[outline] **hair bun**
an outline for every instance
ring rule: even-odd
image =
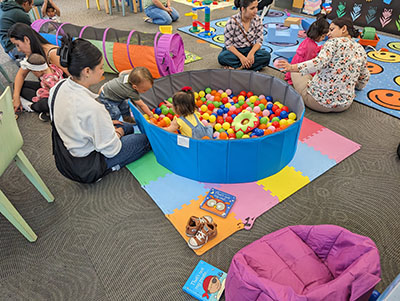
[[[69,60],[70,54],[72,50],[72,38],[68,35],[66,35],[62,37],[61,42],[62,42],[61,47],[57,50],[57,54],[60,58],[60,65],[63,67],[67,68],[69,64]]]

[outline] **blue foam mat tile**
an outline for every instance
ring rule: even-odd
[[[309,178],[310,182],[337,164],[335,160],[331,159],[327,156],[316,150],[312,147],[302,142],[298,142],[297,150],[294,157],[288,166],[293,167],[296,171],[300,171],[303,175]]]
[[[175,209],[181,209],[183,204],[190,204],[191,200],[196,199],[201,195],[206,195],[209,189],[206,188],[204,184],[175,174],[167,174],[165,177],[157,179],[157,181],[153,181],[143,187],[160,208],[164,214],[172,214]]]

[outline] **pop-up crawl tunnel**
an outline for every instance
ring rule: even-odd
[[[123,31],[110,28],[102,29],[85,26],[81,27],[68,23],[59,23],[49,20],[43,20],[41,19],[36,21],[30,26],[39,33],[51,43],[59,46],[62,35],[69,34],[73,37],[78,38],[83,38],[90,41],[94,45],[103,53],[104,61],[104,68],[105,72],[116,73],[139,66],[147,67],[155,78],[183,71],[185,58],[184,47],[183,41],[179,34],[166,34],[158,33],[154,34],[138,32],[134,30],[130,31]]]
[[[298,120],[286,129],[269,135],[258,138],[227,140],[198,140],[171,133],[148,122],[138,110],[131,104],[131,109],[140,128],[147,136],[150,142],[158,163],[177,174],[198,181],[216,183],[239,183],[256,181],[275,174],[285,167],[292,159],[296,151],[301,126],[305,110],[302,98],[292,87],[282,80],[263,74],[250,71],[220,70],[201,70],[197,71],[189,71],[171,75],[157,79],[154,83],[153,88],[141,96],[144,101],[155,107],[162,101],[170,97],[184,86],[191,86],[194,91],[200,91],[207,87],[214,89],[231,89],[235,95],[243,90],[252,92],[256,95],[262,94],[272,96],[275,101],[279,101],[286,106],[298,116]]]

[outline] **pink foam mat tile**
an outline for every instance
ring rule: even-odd
[[[361,145],[334,132],[326,128],[323,129],[323,130],[303,141],[308,145],[312,147],[323,154],[334,160],[338,163],[357,151],[361,148]]]
[[[260,186],[255,182],[250,183],[234,184],[222,184],[218,189],[233,195],[236,196],[236,200],[231,210],[235,214],[236,218],[241,220],[245,224],[244,228],[247,230],[250,230],[256,218],[280,202],[277,196],[272,196],[270,192],[265,190],[262,186]]]
[[[309,119],[304,117],[303,120],[301,130],[299,136],[299,140],[303,142],[310,137],[311,137],[321,131],[321,130],[325,128],[321,125]]]

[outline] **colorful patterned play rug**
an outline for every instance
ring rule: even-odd
[[[233,0],[229,0],[225,1],[216,1],[219,3],[215,4],[209,4],[210,10],[220,9],[219,8],[231,7],[235,4],[233,4]],[[202,1],[195,1],[189,0],[191,1],[183,0],[173,0],[176,2],[194,7],[197,6],[202,6],[200,5],[195,4],[196,2],[199,3],[199,2],[202,3]],[[192,10],[188,10],[188,14],[190,11]]]
[[[381,34],[379,34],[380,40],[376,49],[385,48],[390,51],[376,53],[372,48],[367,48],[369,65],[371,74],[371,78],[367,86],[361,91],[356,91],[356,101],[396,117],[400,119],[400,39],[394,38]],[[211,21],[211,30],[216,32],[216,36],[212,38],[201,37],[196,34],[189,31],[191,26],[182,27],[177,29],[197,38],[218,46],[224,47],[224,28],[229,18],[223,18],[215,21]],[[271,59],[270,66],[274,68],[274,62],[278,59],[283,59],[276,53],[297,45],[304,40],[298,37],[296,43],[287,44],[281,43],[269,43],[264,40],[263,48],[271,53]],[[276,24],[278,30],[289,30],[283,23],[287,16],[284,12],[271,10],[263,20],[265,29],[270,24]],[[314,18],[304,18],[312,23]],[[292,13],[291,17],[302,17]],[[234,10],[232,14],[237,13]]]
[[[257,217],[276,205],[355,152],[360,149],[360,145],[304,117],[298,147],[294,158],[285,168],[275,175],[255,182],[236,184],[214,184],[197,182],[174,174],[162,166],[158,164],[152,151],[143,157],[127,166],[143,188],[155,202],[173,225],[186,241],[185,226],[190,216],[202,216],[209,213],[199,208],[209,190],[213,187],[233,195],[237,198],[228,216],[224,218],[211,214],[218,227],[218,235],[201,248],[195,251],[196,255],[201,255],[237,231],[244,228],[249,230]]]
[[[185,64],[187,64],[197,61],[202,60],[202,57],[198,56],[197,55],[186,50],[185,51]]]

